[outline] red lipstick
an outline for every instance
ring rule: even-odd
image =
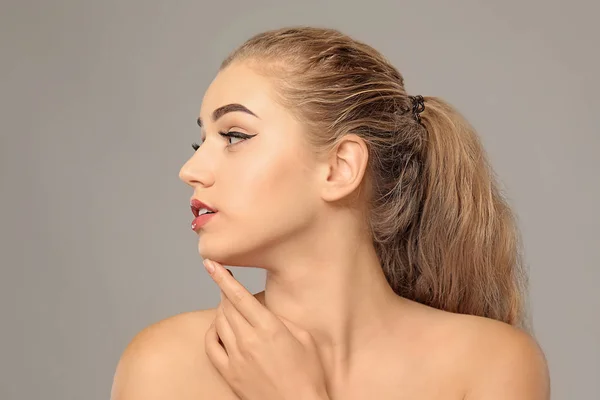
[[[197,199],[191,198],[190,204],[191,210],[195,217],[191,224],[191,229],[197,232],[203,226],[216,215],[217,211],[216,209],[212,207]]]

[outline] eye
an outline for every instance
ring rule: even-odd
[[[236,143],[230,143],[228,147],[236,144],[253,137],[257,135],[248,135],[243,133],[232,131],[231,131],[226,133],[224,132],[219,132],[220,135],[227,138],[241,139],[243,139]]]
[[[242,141],[249,139],[257,135],[249,135],[238,132],[232,131],[229,132],[219,132],[220,135],[227,138],[227,139],[231,138],[236,139],[241,139],[240,142],[233,143],[229,143],[228,147],[234,146],[234,145],[239,143]],[[200,148],[201,144],[195,143],[196,142],[192,143],[192,148],[196,151]]]

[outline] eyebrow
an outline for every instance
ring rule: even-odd
[[[213,111],[212,118],[213,122],[215,122],[224,115],[231,112],[243,112],[251,115],[257,118],[260,118],[256,114],[241,104],[233,103],[222,106],[218,108]],[[202,120],[198,116],[197,121],[198,126],[202,127]]]

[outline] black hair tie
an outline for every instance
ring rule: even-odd
[[[416,95],[418,96],[409,96],[410,99],[412,103],[412,111],[415,118],[418,123],[421,124],[421,122],[420,113],[424,111],[425,107],[424,102],[424,98],[420,95]]]

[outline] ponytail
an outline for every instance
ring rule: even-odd
[[[437,97],[424,97],[425,106],[420,115],[420,120],[426,131],[426,139],[424,147],[423,189],[420,214],[409,249],[418,270],[412,293],[414,299],[443,310],[486,317],[524,327],[524,302],[525,276],[522,266],[519,244],[519,234],[514,216],[499,191],[494,174],[478,136],[470,125],[456,109]]]

